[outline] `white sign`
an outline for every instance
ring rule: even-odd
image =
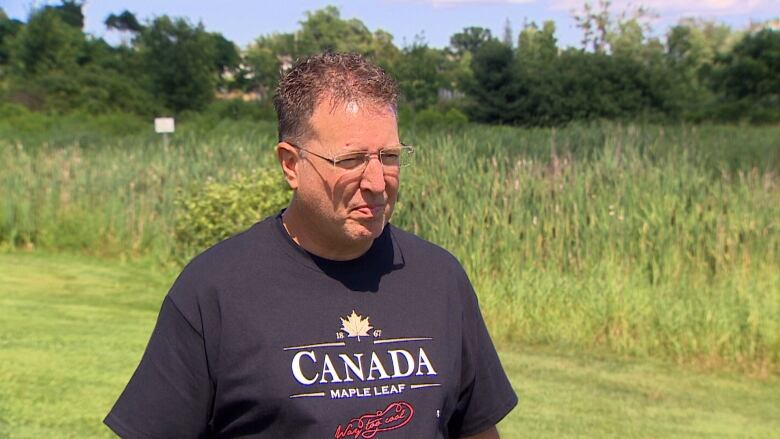
[[[155,118],[154,124],[156,133],[173,133],[175,129],[175,123],[174,118],[166,117],[160,118]]]

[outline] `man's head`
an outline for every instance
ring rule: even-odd
[[[277,154],[288,182],[294,191],[293,201],[285,214],[285,224],[295,240],[308,251],[333,259],[348,259],[361,255],[381,232],[392,214],[399,187],[399,168],[392,166],[387,151],[396,151],[400,145],[396,116],[397,88],[395,81],[380,68],[356,54],[324,53],[300,60],[281,79],[275,99],[275,104],[279,119],[279,140]],[[359,166],[349,170],[339,158],[358,157]]]
[[[278,119],[279,142],[287,140],[303,141],[311,132],[310,119],[317,105],[322,104],[333,106],[353,102],[396,111],[398,92],[396,81],[382,69],[358,54],[350,53],[334,53],[326,52],[298,60],[282,77],[276,92],[274,103]]]

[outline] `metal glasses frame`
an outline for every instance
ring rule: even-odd
[[[360,169],[364,169],[366,167],[372,156],[376,156],[384,168],[385,167],[395,167],[391,165],[385,165],[382,159],[383,149],[376,153],[372,153],[356,151],[338,155],[331,157],[327,157],[316,153],[308,149],[295,144],[289,141],[284,141],[291,146],[301,151],[304,151],[314,156],[331,163],[336,168],[349,171]],[[340,168],[338,165],[340,158],[352,157],[359,157],[363,156],[363,163],[353,168]],[[400,143],[398,149],[403,151],[407,151],[408,154],[413,155],[415,150],[413,146]],[[408,163],[403,165],[399,164],[398,167],[405,167],[410,165],[412,163]]]

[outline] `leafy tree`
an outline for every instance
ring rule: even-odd
[[[400,60],[402,55],[401,51],[393,43],[393,36],[388,32],[380,29],[375,31],[374,30],[372,44],[370,49],[366,54],[374,59],[379,65],[391,71]]]
[[[322,9],[306,13],[306,19],[301,22],[301,29],[297,34],[298,39],[296,55],[301,56],[324,51],[370,53],[373,37],[371,33],[363,23],[357,19],[341,20],[339,8],[332,6],[327,6]]]
[[[143,25],[140,24],[136,17],[132,12],[126,10],[117,15],[112,13],[108,16],[104,22],[105,26],[109,29],[136,34],[143,30]]]
[[[473,72],[471,68],[474,54],[483,45],[492,39],[492,32],[484,27],[465,27],[461,32],[454,34],[450,37],[450,45],[448,49],[448,57],[455,60],[450,70],[451,82],[456,90],[465,91],[473,83],[474,79]]]
[[[507,18],[504,25],[503,37],[502,42],[509,47],[513,47],[514,41],[512,29],[511,21]]]
[[[217,76],[215,72],[216,56],[215,40],[212,35],[206,32],[202,24],[194,26],[184,19],[161,16],[152,21],[139,35],[138,40],[139,51],[143,65],[149,77],[148,90],[161,98],[166,107],[176,112],[202,109],[212,100]]]
[[[616,24],[616,30],[608,35],[607,38],[613,55],[627,57],[641,58],[645,42],[645,30],[638,20],[632,18],[631,20],[621,21]]]
[[[82,9],[85,2],[78,2],[74,0],[62,0],[60,5],[54,6],[44,6],[43,10],[53,11],[55,13],[61,18],[63,22],[71,26],[80,30],[84,28],[84,15]]]
[[[765,29],[758,32],[749,34],[727,55],[717,61],[717,70],[714,74],[714,83],[716,88],[727,100],[732,101],[731,108],[746,111],[751,119],[762,122],[780,121],[780,32],[769,29]],[[734,117],[738,115],[735,114],[726,116]]]
[[[734,47],[733,51],[722,59],[719,63],[722,67],[719,77],[718,85],[728,96],[733,98],[776,99],[780,96],[780,32],[769,29],[765,29],[759,32],[747,35],[741,42]]]
[[[18,20],[9,18],[1,7],[0,10],[0,66],[8,64],[10,57],[9,41],[20,31],[23,26],[22,22]]]
[[[739,37],[731,30],[729,26],[709,21],[692,19],[684,19],[674,26],[670,28],[666,35],[667,47],[666,52],[668,61],[673,69],[678,72],[680,78],[688,83],[694,90],[703,88],[712,69],[715,59],[729,52]]]
[[[418,38],[412,45],[403,49],[401,58],[393,72],[398,82],[405,103],[409,104],[414,111],[418,111],[433,106],[437,103],[439,90],[452,87],[452,84],[447,81],[442,73],[448,70],[448,62],[444,51],[429,47],[422,39]]]
[[[612,4],[612,0],[599,0],[597,5],[593,5],[589,0],[585,0],[582,13],[572,13],[577,26],[583,31],[582,48],[586,50],[589,46],[594,53],[610,53],[615,47],[615,43],[622,49],[627,50],[631,46],[636,47],[637,43],[641,44],[644,37],[651,29],[648,21],[653,15],[648,8],[640,6],[632,10],[627,9],[614,16],[610,9]]]
[[[43,8],[32,13],[27,23],[10,42],[13,70],[20,76],[33,76],[52,71],[73,71],[77,66],[79,57],[84,45],[85,37],[81,30],[65,23],[58,12],[51,8]]]
[[[280,70],[289,66],[299,57],[325,51],[357,52],[369,57],[388,70],[394,70],[396,65],[400,62],[401,52],[393,43],[393,35],[380,29],[372,32],[358,19],[342,19],[338,7],[329,6],[322,9],[306,13],[306,18],[301,23],[301,29],[294,33],[271,34],[259,37],[245,52],[244,61],[249,68],[243,75],[243,82],[246,88],[266,94],[276,86]]]
[[[242,90],[258,92],[266,98],[275,87],[279,78],[280,71],[284,64],[291,65],[298,53],[296,35],[292,33],[275,33],[275,34],[260,36],[248,47],[243,56],[243,61],[248,69],[241,72],[240,79]]]
[[[548,63],[557,57],[558,53],[557,42],[555,35],[555,23],[552,21],[545,21],[541,29],[538,28],[535,22],[526,23],[518,36],[518,52],[524,63],[530,62],[535,63]]]
[[[220,74],[235,69],[239,66],[241,59],[238,48],[232,41],[228,40],[220,33],[210,33],[214,43],[215,54],[214,61],[215,70]]]
[[[142,87],[143,70],[139,65],[135,52],[128,48],[113,48],[101,39],[87,37],[76,24],[66,22],[64,18],[79,16],[80,4],[73,2],[64,2],[62,7],[43,7],[32,12],[26,25],[20,27],[14,36],[7,41],[9,50],[8,89],[7,96],[11,101],[24,104],[31,108],[59,112],[66,112],[78,109],[95,113],[103,113],[109,111],[127,111],[144,114],[158,107],[156,99]]]
[[[298,50],[296,40],[296,34],[292,33],[274,33],[274,34],[259,36],[250,47],[250,50],[255,47],[267,50],[280,57],[294,57],[298,56]]]
[[[338,8],[334,6],[328,6],[322,9],[306,13],[306,19],[301,22],[301,29],[295,35],[294,51],[276,52],[281,55],[290,55],[294,58],[324,51],[345,52],[356,52],[372,58],[381,64],[391,64],[399,58],[400,52],[392,43],[393,38],[391,34],[380,29],[372,33],[361,20],[355,18],[349,19],[342,19]]]
[[[512,48],[495,39],[490,39],[479,47],[474,55],[471,66],[473,73],[473,80],[466,88],[466,92],[470,99],[468,110],[472,119],[485,122],[516,123],[520,120],[523,109],[529,102],[525,98],[528,94],[528,90],[524,85],[525,81],[519,80],[516,60]]]
[[[488,29],[480,27],[466,27],[462,31],[451,36],[450,41],[450,45],[456,54],[461,55],[467,52],[473,54],[483,45],[492,39],[491,31]]]
[[[578,26],[583,32],[583,37],[581,41],[582,47],[585,50],[590,45],[594,53],[604,53],[606,49],[608,28],[610,24],[610,17],[609,8],[612,2],[608,0],[599,0],[598,6],[601,10],[596,10],[589,0],[583,3],[583,10],[581,14],[574,13],[573,17]]]
[[[631,58],[601,54],[593,54],[567,50],[560,58],[560,62],[555,68],[560,74],[561,87],[567,99],[562,100],[562,118],[566,120],[585,120],[597,118],[624,119],[631,119],[644,116],[652,116],[670,110],[667,91],[671,87],[665,77],[646,65]]]
[[[525,23],[518,37],[517,64],[517,69],[515,77],[518,85],[526,91],[522,105],[523,111],[515,118],[515,123],[530,125],[547,125],[557,122],[560,115],[560,101],[566,98],[561,88],[561,82],[556,71],[558,63],[558,54],[557,41],[555,35],[555,24],[551,21],[545,21],[540,29],[535,22]]]
[[[256,91],[267,97],[270,91],[274,89],[278,81],[281,67],[281,61],[279,55],[271,48],[261,44],[254,44],[248,48],[244,56],[244,61],[248,67],[248,71],[242,72],[240,79],[242,86],[241,88],[246,91]]]

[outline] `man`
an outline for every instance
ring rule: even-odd
[[[163,302],[158,321],[140,365],[105,421],[121,437],[157,438],[186,437],[356,438],[498,438],[495,426],[518,402],[484,326],[472,287],[458,262],[448,252],[388,224],[397,198],[401,169],[410,162],[414,150],[399,141],[396,114],[397,85],[385,72],[358,55],[326,53],[301,60],[281,79],[275,102],[279,120],[278,160],[294,195],[287,209],[200,254],[184,269]]]

